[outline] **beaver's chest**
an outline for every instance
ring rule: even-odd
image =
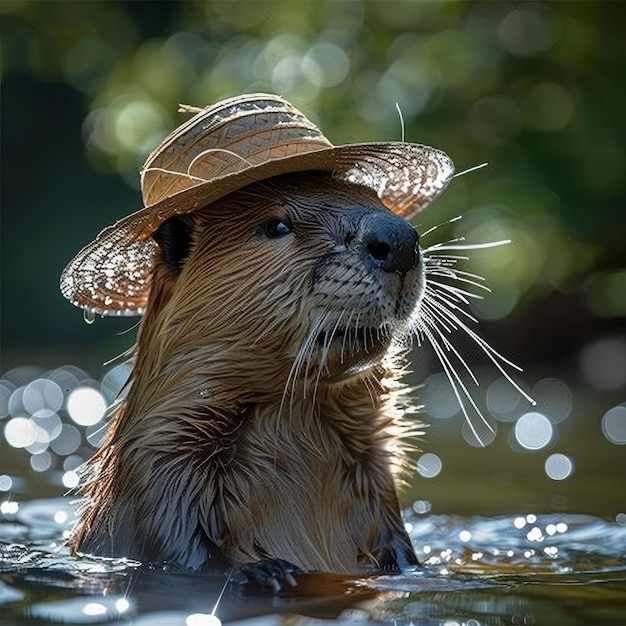
[[[314,433],[301,428],[287,432],[251,429],[241,443],[233,471],[222,479],[225,527],[220,547],[236,562],[245,562],[270,556],[284,559],[303,569],[358,573],[372,561],[370,554],[379,529],[381,518],[378,508],[383,488],[381,477],[386,484],[390,478],[387,472],[375,477],[371,468],[349,454],[336,434],[317,425]]]

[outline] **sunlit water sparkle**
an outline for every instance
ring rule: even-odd
[[[512,614],[524,607],[505,599],[515,587],[534,582],[555,585],[579,584],[590,581],[626,580],[626,525],[608,522],[592,516],[566,514],[481,517],[417,514],[414,507],[405,512],[406,526],[422,564],[417,570],[400,575],[359,579],[355,577],[338,578],[331,587],[323,575],[300,576],[303,595],[299,597],[299,587],[278,598],[246,585],[236,575],[229,581],[224,572],[189,574],[163,564],[141,564],[134,561],[87,556],[71,557],[63,542],[75,518],[75,507],[67,497],[1,505],[0,509],[0,614],[16,621],[0,623],[29,623],[27,617],[46,623],[100,624],[132,616],[134,624],[163,624],[191,626],[219,626],[222,619],[241,619],[254,615],[277,615],[285,611],[299,611],[299,606],[316,606],[314,598],[328,594],[326,610],[336,605],[338,617],[347,607],[337,597],[354,593],[354,609],[362,608],[361,596],[379,598],[360,620],[383,619],[402,606],[394,621],[408,624],[413,619],[432,617],[431,593],[437,594],[437,619],[452,618],[460,600],[466,603],[467,619],[455,623],[467,626],[473,618],[476,624],[509,624]],[[496,611],[504,621],[482,621]],[[424,619],[418,623],[445,624]]]

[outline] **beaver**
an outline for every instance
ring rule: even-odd
[[[337,163],[327,167],[316,164],[252,180],[199,207],[195,204],[160,213],[140,241],[151,246],[139,327],[131,377],[122,398],[114,405],[107,440],[89,462],[81,492],[86,499],[69,543],[74,551],[174,563],[196,571],[218,564],[242,569],[252,580],[279,588],[299,570],[357,574],[396,571],[418,564],[402,520],[396,490],[407,464],[408,436],[419,430],[419,424],[404,417],[402,375],[426,283],[418,232],[402,215],[387,206],[383,187],[365,176],[339,175]],[[125,312],[130,307],[127,282],[121,286],[118,306],[108,294],[97,309],[92,277],[83,297],[76,294],[78,260],[63,276],[64,293],[79,306],[106,313],[105,303]],[[112,270],[104,268],[101,288],[111,290]],[[123,267],[136,273],[136,257]],[[96,264],[79,261],[92,274]],[[112,245],[100,246],[110,258]],[[278,98],[262,96],[274,105]]]

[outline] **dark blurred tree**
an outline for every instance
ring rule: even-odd
[[[243,91],[278,91],[308,113],[334,143],[401,138],[396,101],[404,114],[406,140],[432,144],[449,152],[461,170],[487,160],[490,167],[457,179],[448,192],[417,223],[431,225],[463,212],[467,216],[454,231],[477,241],[511,237],[515,244],[477,256],[474,267],[488,275],[495,294],[476,310],[487,319],[509,318],[523,344],[532,336],[541,342],[536,312],[546,312],[548,326],[559,319],[563,340],[616,324],[626,315],[625,180],[624,68],[623,3],[598,2],[499,2],[323,1],[317,0],[144,2],[3,0],[0,4],[2,55],[2,368],[21,362],[71,361],[91,367],[129,346],[133,337],[115,335],[134,322],[118,320],[87,326],[57,292],[58,276],[65,262],[104,225],[139,207],[138,169],[149,150],[182,119],[176,112],[179,101],[202,105]]]

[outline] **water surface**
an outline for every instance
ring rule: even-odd
[[[466,626],[520,624],[623,624],[626,617],[626,526],[591,516],[566,514],[477,517],[421,514],[405,511],[406,523],[423,566],[402,575],[365,578],[315,574],[298,576],[299,586],[277,596],[244,582],[237,573],[191,574],[163,564],[142,564],[121,559],[70,556],[62,542],[74,519],[74,507],[68,497],[3,504],[0,526],[0,606],[1,624],[101,624],[112,623],[184,626],[214,626],[221,621],[250,621],[262,624],[279,624],[290,614],[290,624],[311,624],[310,617],[327,622],[340,621]]]

